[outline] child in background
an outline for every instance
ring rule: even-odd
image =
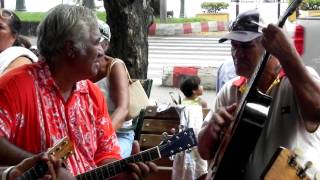
[[[185,96],[181,103],[181,111],[179,112],[180,120],[180,125],[185,128],[193,128],[196,137],[198,136],[198,132],[200,131],[203,120],[203,108],[207,108],[207,103],[199,97],[203,94],[203,87],[199,84],[201,84],[200,78],[197,76],[189,76],[180,84],[180,89]],[[172,179],[187,180],[204,180],[206,176],[208,167],[207,165],[207,161],[202,159],[198,153],[197,148],[193,148],[191,151],[180,153],[176,155],[173,164]]]
[[[190,76],[182,82],[180,86],[180,90],[182,91],[185,96],[185,98],[182,102],[183,105],[201,105],[203,109],[204,108],[207,108],[207,103],[200,97],[203,93],[203,87],[202,87],[200,78],[197,76]]]

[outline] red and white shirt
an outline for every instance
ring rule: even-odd
[[[120,159],[120,151],[115,132],[112,126],[103,95],[98,88],[90,80],[85,80],[77,82],[73,91],[67,101],[63,99],[58,87],[52,77],[47,64],[42,61],[33,64],[20,67],[9,72],[0,79],[0,137],[4,137],[20,148],[33,153],[37,153],[45,151],[52,146],[59,140],[66,136],[73,140],[75,153],[68,158],[67,165],[71,172],[75,175],[86,172],[97,167],[95,165],[103,160],[111,158],[116,159]]]

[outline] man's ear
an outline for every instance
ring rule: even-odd
[[[67,40],[64,44],[63,51],[67,56],[71,58],[75,58],[76,56],[76,50],[75,50],[73,41],[69,40]]]

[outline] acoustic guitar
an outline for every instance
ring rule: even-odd
[[[279,147],[274,154],[272,158],[261,176],[261,179],[266,180],[320,180],[320,171],[316,169],[313,165],[312,161],[305,159],[301,153],[290,150],[283,147]]]
[[[249,82],[245,92],[243,94],[235,112],[235,119],[233,124],[229,126],[224,134],[220,144],[210,165],[208,174],[206,179],[216,179],[220,180],[238,179],[242,179],[245,172],[245,167],[251,153],[252,153],[258,139],[264,126],[271,102],[272,98],[260,92],[257,88],[257,86],[270,55],[268,52],[265,52],[263,57],[258,64]],[[288,16],[290,16],[296,9],[303,0],[293,0],[288,7],[284,14],[280,18],[277,25],[282,28]],[[243,22],[251,24],[252,22],[248,20],[248,22]]]
[[[68,137],[64,137],[64,138],[60,140],[51,148],[47,151],[48,155],[52,155],[57,159],[62,159],[63,161],[66,160],[69,155],[73,154],[74,149],[73,144]],[[31,180],[38,179],[42,177],[47,173],[48,169],[46,162],[40,161],[35,165],[35,166],[25,172],[20,176],[16,179],[21,180]]]
[[[197,145],[196,137],[192,128],[189,128],[175,135],[170,138],[165,140],[159,145],[155,147],[151,148],[129,157],[118,161],[113,162],[103,166],[101,166],[95,169],[79,175],[75,177],[80,180],[102,180],[110,178],[122,172],[127,170],[128,164],[129,163],[144,162],[156,160],[162,157],[168,157],[173,155],[177,153],[191,148]]]

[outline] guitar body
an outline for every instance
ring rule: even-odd
[[[271,97],[267,96],[256,91],[255,97],[249,98],[245,105],[241,111],[241,117],[242,119],[238,121],[237,127],[234,132],[232,139],[228,134],[229,132],[225,135],[223,140],[217,153],[222,156],[216,156],[214,161],[210,166],[208,175],[206,180],[213,179],[241,179],[245,171],[246,163],[250,155],[253,150],[258,139],[264,126],[271,100]],[[233,127],[230,127],[227,131],[231,131]],[[217,162],[220,162],[218,167]]]

